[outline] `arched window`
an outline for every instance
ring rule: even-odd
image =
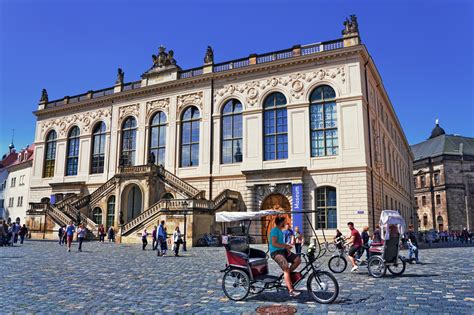
[[[180,166],[182,167],[199,166],[199,144],[200,122],[200,113],[197,107],[191,106],[185,110],[182,116],[181,131],[181,161]]]
[[[99,207],[95,207],[93,211],[92,216],[93,221],[97,224],[102,224],[102,211]]]
[[[276,160],[288,158],[288,149],[287,112],[286,105],[287,101],[284,95],[278,91],[269,95],[264,102],[264,160]]]
[[[114,225],[115,215],[115,196],[110,196],[107,202],[107,225],[106,223],[107,227],[108,228]]]
[[[105,150],[106,132],[106,126],[104,122],[100,122],[95,125],[93,130],[92,141],[92,147],[91,170],[91,174],[96,174],[104,172]]]
[[[155,164],[160,165],[165,165],[165,158],[166,136],[166,113],[159,111],[151,117],[150,128],[150,132],[149,136],[150,140],[149,147],[149,152],[150,156]]]
[[[53,130],[48,133],[46,140],[45,159],[44,166],[43,177],[53,177],[54,175],[55,164],[56,150],[56,142],[57,136],[56,132]]]
[[[310,98],[310,110],[311,154],[312,157],[337,155],[338,149],[337,118],[335,98],[335,92],[329,85],[321,85],[312,92]]]
[[[316,198],[317,220],[317,228],[333,229],[337,228],[337,202],[336,189],[333,187],[325,186],[316,189]]]
[[[136,140],[136,136],[137,128],[136,119],[133,117],[128,117],[122,125],[122,144],[121,157],[120,166],[131,166],[135,165]]]
[[[222,111],[222,141],[221,148],[222,164],[237,163],[242,162],[242,105],[239,101],[232,99],[225,104]]]
[[[66,176],[77,175],[78,165],[79,149],[80,141],[79,137],[80,133],[78,126],[74,126],[69,133],[67,147],[66,171]]]

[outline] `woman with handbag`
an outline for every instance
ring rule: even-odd
[[[179,229],[179,227],[178,225],[175,229],[175,230],[173,233],[174,250],[174,254],[177,258],[179,255],[179,248],[180,246],[183,242],[181,233]]]

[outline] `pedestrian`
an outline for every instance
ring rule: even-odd
[[[86,235],[86,230],[82,223],[80,224],[77,231],[77,237],[79,244],[78,251],[82,252],[82,245]]]
[[[13,241],[15,245],[18,241],[19,232],[21,227],[20,224],[20,219],[18,218],[17,217],[16,222],[13,222],[13,230],[12,228],[13,236]]]
[[[380,225],[376,225],[373,233],[372,238],[373,243],[380,243],[382,242],[381,237]]]
[[[105,237],[105,229],[103,225],[104,224],[100,224],[99,229],[98,227],[99,241],[100,242],[104,243]]]
[[[164,241],[162,241],[161,246],[162,256],[166,256],[167,250],[168,250],[167,241],[168,236],[167,232],[167,228],[165,227],[163,228],[164,232]]]
[[[147,233],[146,228],[142,233],[142,250],[146,250],[145,249],[148,243],[147,241],[148,231]]]
[[[20,229],[19,233],[20,239],[20,244],[23,244],[24,243],[24,239],[28,232],[28,229],[24,223],[23,225]]]
[[[430,248],[432,247],[433,235],[433,233],[429,231],[430,232],[427,232],[426,238]]]
[[[291,228],[290,224],[287,223],[285,226],[285,230],[283,232],[284,236],[284,240],[286,244],[291,244],[294,233],[292,229]]]
[[[162,256],[162,247],[163,247],[162,243],[165,242],[166,242],[166,236],[164,228],[165,221],[163,219],[158,226],[157,235],[157,256]]]
[[[71,251],[71,247],[73,238],[75,231],[75,227],[72,220],[69,224],[66,228],[66,232],[65,234],[67,238],[67,247],[69,253]]]
[[[60,228],[58,230],[59,245],[61,246],[62,245],[64,240],[65,228],[64,229],[61,225]]]
[[[157,226],[154,226],[152,233],[152,250],[156,250],[157,242]]]
[[[364,250],[366,254],[366,259],[368,262],[369,256],[369,241],[370,239],[368,231],[369,231],[369,227],[367,226],[366,225],[363,229],[363,231],[361,234],[363,245],[360,254],[359,258],[362,257],[363,253]]]
[[[5,229],[4,221],[2,219],[0,222],[0,246],[2,247],[6,245],[7,243],[7,233]]]
[[[419,250],[417,238],[417,234],[414,230],[414,226],[415,225],[411,224],[409,226],[409,230],[407,234],[407,241],[409,252],[409,260],[411,264],[412,262],[412,257],[414,254],[416,264],[422,264],[419,260]]]
[[[114,226],[110,226],[108,230],[108,238],[109,242],[115,242],[115,231],[113,227]]]
[[[300,233],[299,228],[298,226],[295,226],[294,231],[293,240],[292,244],[293,243],[295,247],[295,251],[297,255],[300,255],[302,251],[302,246],[304,242],[304,239],[302,234]]]
[[[469,232],[468,232],[466,227],[462,230],[461,237],[461,243],[466,243],[467,245],[469,237]]]
[[[182,236],[180,231],[179,226],[176,226],[175,230],[173,233],[174,250],[174,254],[177,258],[179,255],[179,248],[182,243],[183,243]]]
[[[336,234],[334,238],[334,241],[336,245],[337,249],[341,250],[342,248],[343,250],[343,244],[342,246],[343,240],[343,235],[338,228],[337,230],[336,228]]]
[[[7,245],[9,246],[13,246],[13,242],[14,236],[13,238],[14,223],[10,222],[12,221],[10,219],[9,224],[7,220],[7,227],[8,225],[7,232]]]

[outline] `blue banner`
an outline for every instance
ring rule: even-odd
[[[302,211],[303,209],[303,185],[301,184],[292,184],[292,211]],[[293,216],[293,224],[292,222],[293,229],[297,226],[299,227],[300,233],[303,233],[303,214],[301,213],[295,213],[291,216]]]

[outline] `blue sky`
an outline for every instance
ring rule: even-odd
[[[362,40],[367,46],[380,72],[387,90],[410,143],[417,143],[427,138],[437,117],[447,133],[474,137],[473,73],[473,2],[468,0],[424,1],[208,1],[82,1],[0,0],[0,152],[5,152],[11,139],[11,128],[15,129],[15,146],[20,148],[33,141],[35,121],[32,111],[36,110],[42,87],[48,89],[50,100],[112,86],[115,80],[117,67],[123,67],[126,82],[136,80],[151,66],[151,56],[161,44],[175,51],[175,58],[183,69],[200,66],[207,45],[213,45],[216,62],[289,47],[295,44],[303,44],[339,38],[344,18],[353,13],[358,16]]]

